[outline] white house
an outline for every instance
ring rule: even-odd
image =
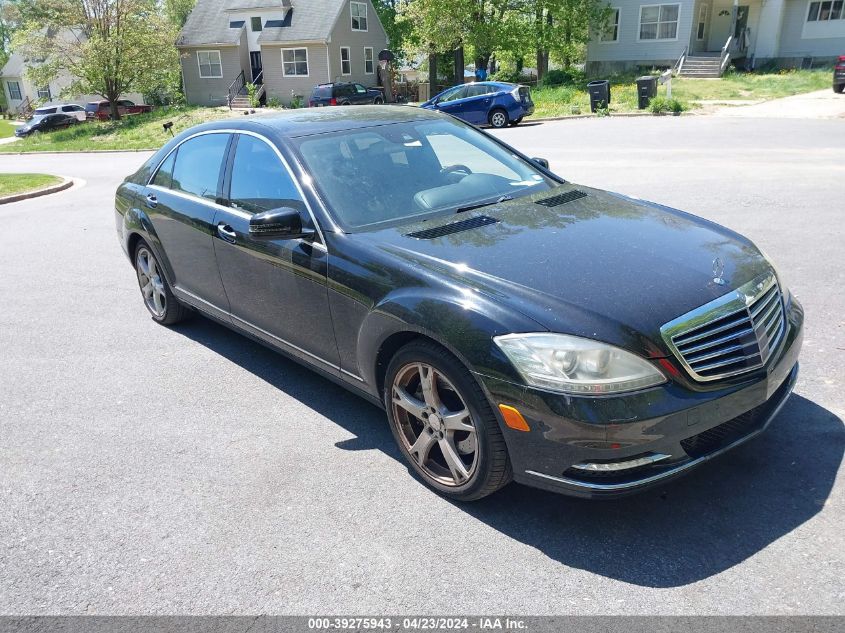
[[[709,75],[725,65],[727,55],[751,68],[770,63],[783,67],[792,67],[833,61],[836,56],[845,54],[845,7],[842,0],[674,0],[656,3],[645,0],[608,0],[612,13],[608,25],[594,34],[587,50],[587,73],[593,75],[642,66],[672,66],[684,55],[691,74]]]

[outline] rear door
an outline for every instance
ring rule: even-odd
[[[487,123],[488,113],[490,109],[492,101],[492,97],[491,93],[495,92],[496,88],[487,84],[468,84],[466,88],[466,96],[463,102],[463,119],[470,123],[477,124],[482,124]]]
[[[212,236],[216,229],[213,223],[222,189],[223,166],[231,134],[214,132],[190,138],[178,146],[160,165],[150,183],[142,193],[144,208],[150,220],[163,252],[159,253],[168,269],[170,280],[177,293],[184,293],[194,304],[198,301],[206,308],[224,318],[228,311],[228,305],[214,256]]]
[[[355,104],[367,104],[372,101],[372,97],[364,86],[356,83],[357,84],[353,84],[354,94],[353,99]]]
[[[306,360],[318,360],[322,369],[334,372],[339,367],[337,346],[329,311],[327,283],[327,251],[321,241],[254,236],[249,233],[249,220],[255,213],[285,207],[298,208],[305,222],[313,223],[304,198],[292,175],[273,146],[263,138],[243,133],[238,135],[226,183],[228,190],[227,208],[218,209],[215,219],[214,249],[221,277],[230,303],[233,322],[253,334]]]

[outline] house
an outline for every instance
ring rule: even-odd
[[[73,77],[65,71],[60,71],[57,76],[46,85],[42,86],[35,86],[27,76],[27,68],[31,65],[22,55],[13,52],[0,72],[0,79],[5,96],[8,111],[15,114],[25,117],[38,106],[58,100],[73,102],[83,105],[91,101],[99,101],[104,97],[92,94],[83,95],[79,94],[67,94],[67,89],[73,81]],[[138,103],[143,103],[143,96],[139,93],[130,93],[120,96]]]
[[[387,36],[370,0],[198,0],[175,43],[180,52],[184,89],[188,103],[200,105],[225,105],[246,92],[246,84],[253,83],[270,98],[288,105],[296,96],[306,100],[316,84],[337,81],[357,82],[369,86],[376,85],[378,54],[388,46]]]
[[[609,0],[611,15],[605,27],[597,31],[588,45],[586,71],[593,76],[638,67],[670,67],[681,61],[681,74],[704,76],[720,76],[731,60],[748,68],[771,64],[782,67],[794,67],[831,62],[839,55],[845,54],[845,9],[842,0],[676,0],[656,4],[643,0]]]

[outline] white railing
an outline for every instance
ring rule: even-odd
[[[688,53],[688,46],[684,48],[684,49],[672,70],[673,74],[680,74]]]
[[[730,48],[733,40],[733,36],[729,36],[725,44],[721,50],[720,77],[724,73],[729,63],[731,58]]]

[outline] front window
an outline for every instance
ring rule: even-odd
[[[296,48],[294,49],[282,49],[283,73],[284,76],[304,76],[309,76],[307,48]]]
[[[265,142],[255,137],[243,134],[239,136],[232,168],[229,201],[232,206],[250,213],[254,213],[286,207],[304,210],[304,204],[293,180],[273,149]]]
[[[680,8],[680,4],[665,4],[663,5],[648,5],[640,7],[640,19],[639,40],[677,40],[678,23]]]
[[[810,3],[807,20],[809,22],[838,20],[845,19],[845,8],[843,8],[843,0],[826,0],[822,2],[815,1]]]
[[[440,104],[441,103],[449,102],[466,97],[467,87],[462,85],[451,89],[443,93],[439,100]]]
[[[215,49],[210,51],[197,51],[197,55],[199,70],[199,76],[202,78],[222,78],[222,66],[220,52]]]
[[[364,47],[365,74],[374,74],[374,49],[371,47]]]
[[[262,31],[262,22],[260,17],[250,17],[251,27],[251,31],[258,32]]]
[[[353,2],[350,3],[351,21],[351,27],[353,31],[368,31],[367,18],[367,4],[363,2]]]
[[[619,16],[620,12],[618,8],[612,8],[610,13],[602,31],[600,35],[600,41],[605,42],[614,42],[618,41],[619,25]]]
[[[341,65],[341,75],[351,75],[351,70],[350,47],[340,47]]]
[[[321,194],[332,209],[340,225],[351,231],[373,228],[382,225],[413,222],[434,215],[453,214],[468,206],[515,197],[549,189],[557,184],[542,174],[530,163],[516,156],[470,126],[450,120],[408,122],[302,137],[294,140],[297,149]]]
[[[22,100],[21,91],[19,82],[15,81],[8,81],[7,83],[9,94],[11,100]]]

